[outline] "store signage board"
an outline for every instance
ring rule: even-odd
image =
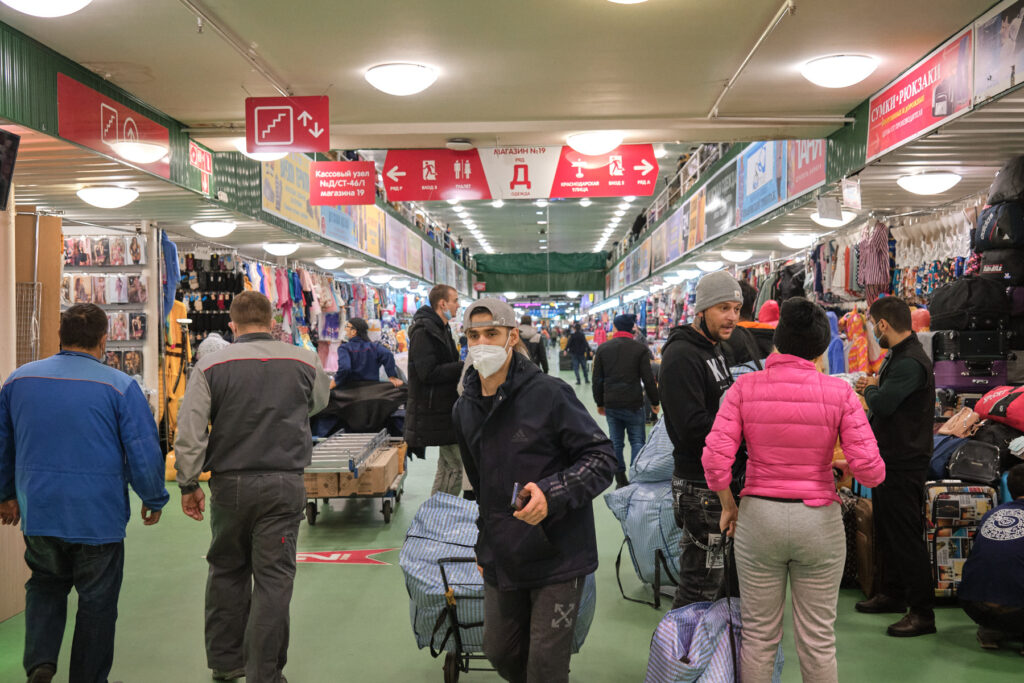
[[[487,287],[486,282],[480,281],[474,283],[473,288],[474,292],[487,292]]]
[[[401,268],[405,268],[406,260],[406,227],[397,219],[390,215],[387,215],[385,220],[386,228],[386,237],[385,241],[386,251],[386,261],[391,265]]]
[[[296,563],[323,564],[338,564],[384,566],[391,566],[389,563],[373,559],[374,555],[392,551],[398,548],[383,548],[380,549],[342,550],[334,551],[300,552],[296,554]]]
[[[787,200],[791,200],[825,184],[826,180],[826,159],[827,141],[822,139],[816,140],[792,140],[787,142],[786,193]]]
[[[388,200],[392,202],[427,201],[437,201],[449,199],[470,200],[482,200],[491,198],[478,150],[471,150],[462,152],[443,149],[388,150],[383,169],[384,184]]]
[[[667,221],[657,228],[652,235],[651,240],[651,267],[652,271],[657,272],[666,264],[668,253],[667,242],[668,226]]]
[[[375,203],[375,184],[376,172],[374,163],[370,161],[315,161],[311,163],[310,180],[310,204],[314,206],[365,205]]]
[[[978,19],[974,25],[975,38],[974,103],[976,104],[995,96],[1024,80],[1024,34],[1021,30],[1024,25],[1024,0],[1005,0]]]
[[[867,158],[869,162],[919,137],[965,113],[971,109],[973,92],[973,26],[965,29],[945,43],[898,79],[871,98],[869,104]]]
[[[705,189],[702,188],[692,195],[688,203],[688,228],[687,247],[685,251],[689,252],[701,245],[705,240]]]
[[[652,144],[640,145],[622,145],[605,155],[593,156],[582,155],[568,146],[562,148],[550,196],[556,198],[652,196],[658,179],[658,165]]]
[[[738,224],[737,217],[737,163],[730,163],[712,178],[705,187],[704,232],[701,242],[709,240],[725,234],[736,228]]]
[[[787,195],[787,145],[785,141],[754,142],[744,150],[738,160],[737,198],[738,210],[737,226],[755,219],[786,202]],[[711,224],[709,219],[708,234],[709,238],[713,236]]]
[[[264,152],[326,152],[330,150],[330,131],[329,98],[325,96],[305,96],[301,97],[281,97],[245,98],[245,120],[247,151],[251,153]]]
[[[848,178],[842,180],[843,206],[857,210],[862,210],[862,202],[860,182],[859,178]]]
[[[424,242],[421,252],[421,268],[424,279],[430,282],[434,282],[434,249],[429,242]]]
[[[819,197],[817,201],[817,211],[820,218],[824,220],[831,220],[842,221],[842,212],[839,199],[834,197]]]
[[[211,152],[201,147],[195,141],[189,140],[189,159],[190,165],[198,169],[203,173],[209,174],[213,174],[213,157]]]
[[[419,277],[423,277],[422,252],[424,247],[422,239],[418,235],[407,232],[406,253],[406,270]]]
[[[170,154],[153,164],[140,164],[125,160],[115,152],[113,145],[120,142],[148,142],[161,145],[170,150],[169,129],[136,111],[109,98],[64,74],[57,73],[58,134],[66,139],[162,177],[170,179]]]

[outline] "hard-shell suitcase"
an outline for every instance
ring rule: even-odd
[[[937,388],[949,388],[958,391],[972,391],[984,393],[994,388],[1007,384],[1007,364],[1006,360],[984,361],[950,361],[935,361],[934,366],[935,384]]]
[[[960,361],[983,361],[1006,360],[1010,354],[1010,331],[1005,329],[988,331],[967,331],[947,330],[935,332],[933,338],[933,360]]]
[[[936,597],[956,597],[961,580],[963,567],[969,554],[978,525],[983,516],[997,505],[997,491],[991,486],[965,484],[956,480],[928,481],[925,486],[925,514],[927,522],[926,539],[932,566]]]

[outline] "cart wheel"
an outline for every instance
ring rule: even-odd
[[[307,503],[305,511],[305,515],[308,523],[311,527],[315,525],[318,514],[317,506],[315,500]]]
[[[392,503],[390,499],[386,499],[383,503],[382,510],[383,515],[385,524],[390,523],[391,519],[392,509]]]
[[[459,679],[460,673],[459,660],[458,656],[452,653],[446,653],[443,667],[444,677],[444,683],[456,683]]]

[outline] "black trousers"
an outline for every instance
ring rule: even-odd
[[[881,594],[905,600],[912,610],[926,616],[932,615],[935,594],[928,548],[925,538],[924,489],[926,469],[911,471],[887,471],[885,481],[873,490],[872,497],[876,546],[879,560]]]

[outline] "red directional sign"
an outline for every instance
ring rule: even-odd
[[[391,566],[389,563],[374,559],[370,556],[395,550],[398,548],[383,548],[381,549],[346,550],[334,551],[304,552],[297,553],[296,558],[297,563],[342,564],[375,565]]]
[[[311,163],[310,178],[310,204],[314,206],[367,205],[375,203],[375,183],[376,171],[373,161],[347,161],[341,162],[321,161]]]
[[[247,98],[245,102],[245,116],[247,149],[250,153],[263,152],[326,152],[330,150],[329,113],[329,98],[325,96]]]
[[[392,150],[388,152],[383,170],[384,183],[389,201],[425,201],[451,199],[470,200],[491,199],[486,177],[477,150],[455,151],[444,149],[411,149],[407,150]]]
[[[550,194],[551,198],[646,196],[653,194],[658,178],[658,165],[652,144],[636,145],[623,145],[607,154],[595,156],[582,155],[566,145],[562,149]]]

